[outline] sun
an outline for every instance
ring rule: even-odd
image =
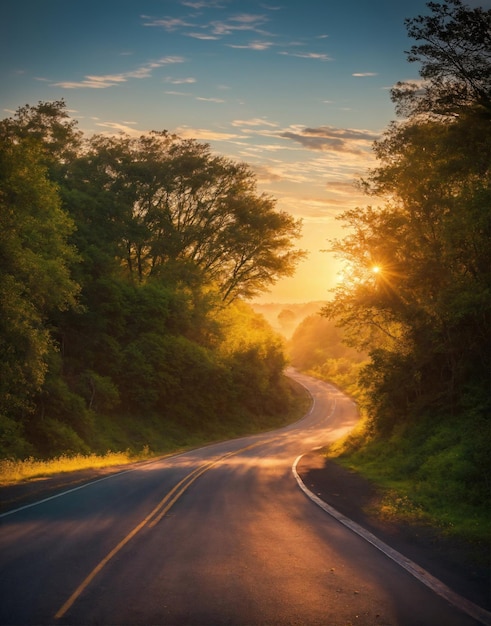
[[[373,273],[378,274],[381,272],[381,267],[379,265],[375,265],[371,268]]]

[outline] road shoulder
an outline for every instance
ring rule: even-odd
[[[434,528],[420,524],[412,524],[395,520],[388,521],[380,519],[370,510],[382,496],[381,492],[371,483],[359,475],[346,469],[327,459],[318,451],[313,451],[301,457],[296,469],[305,486],[320,499],[370,532],[383,542],[423,568],[458,593],[487,610],[491,608],[489,563],[476,551],[476,547],[448,537]]]

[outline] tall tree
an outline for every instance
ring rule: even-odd
[[[85,192],[99,194],[101,189],[119,213],[119,223],[123,224],[124,260],[128,272],[139,280],[156,275],[188,277],[194,276],[217,286],[224,301],[230,301],[240,296],[250,297],[264,290],[282,276],[290,275],[304,253],[294,249],[294,241],[300,235],[300,223],[284,212],[276,210],[274,200],[265,194],[258,194],[253,173],[247,166],[212,154],[208,146],[192,140],[183,140],[166,132],[155,132],[137,139],[122,136],[117,138],[93,137],[90,151],[83,158],[86,172],[93,170],[93,175],[84,180]]]
[[[64,100],[49,102],[39,102],[37,106],[27,105],[18,108],[14,116],[0,121],[2,137],[9,137],[13,140],[27,139],[37,144],[40,151],[39,157],[47,168],[50,178],[58,181],[63,177],[66,167],[77,155],[82,143],[82,133],[77,128],[77,122],[70,118]]]
[[[448,0],[443,3],[429,2],[427,6],[432,10],[431,14],[405,20],[409,36],[419,42],[412,46],[408,54],[408,61],[422,63],[420,73],[423,83],[415,83],[399,82],[392,92],[392,98],[396,105],[396,111],[402,115],[454,115],[471,105],[479,105],[491,113],[491,10],[485,11],[482,7],[471,8],[463,4],[462,0]]]
[[[431,77],[431,83],[421,99],[415,91],[400,100],[409,104],[410,117],[402,123],[391,125],[382,140],[374,145],[379,164],[363,182],[367,193],[387,199],[385,206],[346,212],[342,217],[352,231],[344,240],[332,243],[334,251],[347,261],[352,277],[338,287],[334,300],[325,309],[326,316],[337,317],[350,331],[351,340],[360,348],[371,349],[372,363],[367,367],[364,382],[371,390],[373,414],[379,425],[389,429],[394,422],[430,405],[442,411],[453,412],[460,410],[470,387],[486,388],[483,372],[489,371],[490,296],[491,292],[489,251],[491,191],[490,176],[491,154],[490,112],[484,95],[490,62],[483,52],[479,66],[480,86],[473,89],[462,77],[454,81],[455,67],[468,67],[465,44],[487,28],[490,12],[466,10],[458,0],[450,0],[448,5],[429,4],[436,15],[408,20],[409,33],[433,43],[423,51],[427,56],[446,49],[458,36],[465,50],[455,57],[438,57],[440,61],[422,70],[425,79]],[[455,21],[446,29],[441,25],[442,15]]]
[[[42,152],[38,143],[28,139],[13,140],[0,124],[0,380],[0,413],[7,415],[20,415],[30,408],[33,394],[41,388],[47,369],[47,355],[53,345],[48,320],[53,312],[74,305],[78,287],[71,277],[70,269],[76,259],[76,251],[66,242],[73,229],[73,223],[63,210],[54,184],[48,180]]]

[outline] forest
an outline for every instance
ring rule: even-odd
[[[322,317],[343,331],[343,341],[369,359],[358,361],[359,376],[354,387],[364,415],[363,426],[341,445],[339,458],[373,478],[406,491],[417,507],[440,509],[440,519],[450,526],[457,511],[470,534],[476,530],[489,538],[491,471],[490,389],[491,219],[491,10],[469,8],[458,0],[450,0],[443,4],[430,2],[431,15],[405,20],[409,36],[416,41],[408,53],[408,61],[421,63],[421,81],[398,84],[390,91],[399,119],[391,124],[374,147],[378,165],[359,182],[375,205],[344,212],[339,218],[347,229],[347,236],[330,242],[330,249],[344,262],[344,277],[322,309]],[[332,329],[311,318],[293,336],[292,360],[327,378],[337,374],[332,362],[336,340],[325,355],[307,348],[313,331],[332,335]]]
[[[300,223],[275,207],[275,199],[257,192],[254,175],[247,166],[212,154],[208,146],[161,131],[140,137],[83,136],[68,114],[64,100],[23,106],[0,126],[0,458],[18,458],[145,448],[160,452],[198,439],[232,435],[285,421],[294,398],[282,374],[285,364],[282,341],[245,301],[291,272],[304,253],[293,246],[300,233]]]

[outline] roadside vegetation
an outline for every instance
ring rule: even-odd
[[[367,364],[368,354],[347,345],[343,339],[343,331],[336,326],[335,322],[320,315],[320,308],[318,313],[307,316],[297,327],[287,345],[287,350],[292,366],[311,375],[334,384],[357,400],[361,400],[361,390],[358,384],[358,380],[361,369]]]
[[[44,459],[77,458],[79,463],[96,455],[128,450],[131,459],[144,448],[158,454],[208,441],[271,428],[283,422],[296,405],[298,393],[282,374],[286,363],[282,340],[246,302],[282,277],[291,274],[303,253],[293,245],[300,233],[300,223],[276,208],[274,198],[258,193],[254,176],[247,166],[212,154],[208,146],[161,131],[134,139],[124,135],[84,137],[70,117],[63,101],[21,106],[13,117],[0,120],[0,459]]]
[[[387,496],[378,513],[428,521],[449,533],[487,544],[482,553],[489,555],[491,472],[490,386],[491,222],[491,11],[467,7],[459,0],[449,0],[443,3],[430,3],[431,15],[406,20],[409,35],[416,41],[407,58],[421,63],[421,82],[396,84],[391,93],[399,118],[373,146],[379,163],[359,184],[380,204],[346,212],[340,217],[349,232],[345,238],[331,242],[330,247],[345,264],[344,276],[321,314],[337,325],[349,346],[368,356],[367,363],[352,365],[353,375],[361,365],[357,381],[340,379],[331,355],[317,345],[314,332],[307,360],[300,356],[300,347],[306,345],[307,326],[295,336],[290,351],[304,369],[347,387],[358,399],[363,418],[358,430],[332,448],[327,454],[387,488]]]
[[[128,451],[124,452],[109,452],[104,455],[89,454],[63,455],[47,460],[39,459],[32,457],[25,459],[0,459],[0,486],[9,485],[31,479],[51,476],[55,474],[87,469],[96,469],[124,465],[147,458],[148,454],[144,451],[139,454],[134,455]]]
[[[158,427],[158,421],[154,432],[151,428],[147,430],[148,439],[153,443],[153,449],[147,443],[139,450],[134,449],[134,440],[129,438],[127,443],[133,445],[133,449],[128,448],[118,452],[108,451],[103,454],[92,453],[86,454],[67,453],[45,459],[32,457],[26,458],[0,458],[0,486],[5,486],[33,479],[90,469],[113,468],[181,452],[187,449],[204,445],[214,442],[213,433],[198,435],[185,429],[180,431],[176,428],[172,438],[163,436],[162,429]],[[242,435],[254,434],[282,427],[299,419],[307,413],[311,400],[305,390],[292,380],[288,378],[286,382],[290,389],[289,408],[280,415],[256,415],[253,421],[236,424],[228,430],[221,430],[221,439],[228,439]]]

